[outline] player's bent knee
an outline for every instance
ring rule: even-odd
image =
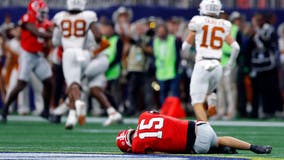
[[[79,84],[75,82],[71,84],[69,88],[73,90],[74,89],[80,89],[81,88]]]
[[[77,83],[73,83],[69,86],[68,91],[68,93],[72,95],[73,96],[78,97],[80,95],[81,91],[81,86]]]

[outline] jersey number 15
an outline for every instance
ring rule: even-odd
[[[155,132],[147,132],[139,133],[139,135],[138,135],[140,139],[143,139],[147,137],[152,138],[162,138],[162,134],[163,134],[161,130],[159,129],[162,129],[164,124],[164,118],[163,118],[157,117],[159,118],[153,118],[149,120],[148,124],[145,124],[145,119],[141,120],[140,124],[139,125],[139,130],[156,129],[159,131]]]

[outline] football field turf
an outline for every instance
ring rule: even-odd
[[[88,118],[88,123],[84,126],[78,126],[73,130],[69,131],[64,129],[63,123],[59,124],[51,124],[36,117],[28,116],[30,117],[12,116],[6,125],[0,124],[0,159],[17,159],[25,157],[24,159],[44,159],[44,157],[50,157],[46,159],[131,159],[167,159],[167,157],[175,159],[214,159],[214,157],[229,157],[255,159],[284,159],[284,122],[278,121],[272,121],[266,122],[260,121],[256,122],[236,121],[223,123],[214,122],[212,123],[215,130],[219,136],[228,135],[248,141],[255,144],[268,144],[273,146],[272,154],[266,155],[258,155],[248,151],[238,151],[240,154],[228,155],[200,155],[203,157],[197,157],[190,155],[160,155],[151,157],[142,155],[119,155],[122,154],[115,146],[115,138],[118,132],[122,129],[135,128],[136,119],[130,119],[126,120],[126,124],[117,124],[107,127],[103,127],[101,123],[104,119],[98,118]],[[37,152],[37,154],[33,154],[29,152]],[[19,158],[15,158],[16,154]],[[32,156],[33,157],[26,157],[24,156]],[[76,154],[78,153],[85,153],[83,154]],[[202,156],[209,156],[206,158]]]

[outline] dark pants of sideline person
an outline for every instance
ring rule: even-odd
[[[258,112],[259,106],[263,106],[263,113],[268,116],[274,116],[275,113],[277,109],[282,107],[282,101],[279,82],[278,72],[277,68],[271,70],[257,73],[256,77],[252,78],[253,96],[253,102],[252,106],[253,106],[251,117],[252,115],[252,118],[257,118],[258,116]]]

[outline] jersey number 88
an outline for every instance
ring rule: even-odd
[[[64,38],[68,38],[72,36],[79,37],[84,37],[86,32],[86,22],[84,20],[78,19],[73,22],[70,20],[63,20],[61,23],[61,27],[63,35]]]

